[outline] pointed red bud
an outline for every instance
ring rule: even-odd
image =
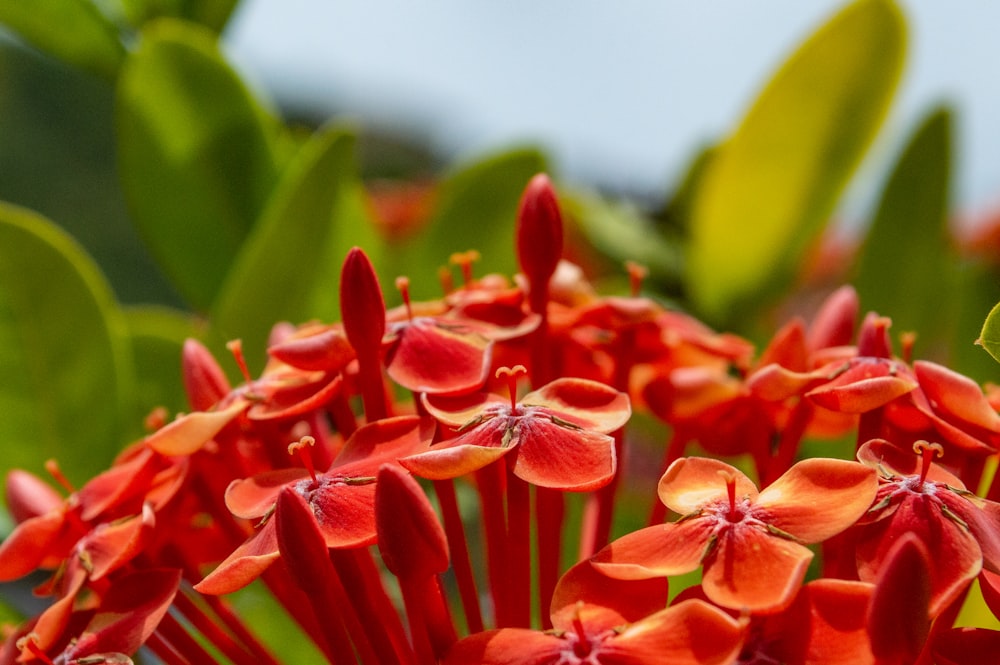
[[[7,473],[6,498],[9,511],[16,523],[21,523],[28,519],[55,511],[63,506],[64,500],[54,489],[35,475],[25,471],[15,469]]]
[[[930,629],[929,606],[931,598],[930,557],[924,544],[914,534],[904,534],[890,551],[879,574],[868,611],[868,631],[872,641],[872,650],[878,662],[888,665],[903,665],[915,662],[922,649]]]
[[[379,550],[386,567],[401,580],[427,578],[444,571],[450,566],[446,535],[432,507],[418,482],[402,468],[394,464],[383,464],[378,471],[375,500],[375,511]]]
[[[859,310],[859,298],[854,288],[850,286],[843,286],[832,293],[826,298],[813,320],[808,332],[808,348],[814,351],[820,349],[850,344]]]
[[[209,350],[197,340],[190,338],[184,341],[182,356],[182,370],[183,380],[189,403],[193,411],[207,411],[231,391],[231,386],[224,372]]]
[[[518,259],[522,271],[528,278],[532,291],[546,290],[548,282],[555,271],[562,254],[563,242],[563,221],[553,187],[547,175],[540,173],[531,179],[523,193],[517,219],[516,240]]]
[[[891,325],[891,319],[879,316],[875,312],[870,312],[866,316],[859,332],[858,345],[858,355],[868,357],[891,358],[892,354],[891,344],[888,333],[888,329]]]
[[[340,290],[340,303],[344,330],[349,341],[359,355],[370,357],[378,353],[385,330],[385,304],[381,288],[373,267],[367,255],[359,248],[355,247],[348,253],[342,268]]]

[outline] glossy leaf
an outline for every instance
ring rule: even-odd
[[[950,320],[941,309],[949,306],[954,262],[948,250],[948,200],[951,164],[951,112],[941,107],[929,114],[914,134],[899,160],[883,191],[874,220],[865,240],[854,282],[861,300],[867,309],[891,315],[895,329],[902,331],[919,331],[923,344],[932,341],[943,332],[943,325]]]
[[[240,252],[213,307],[212,322],[224,338],[241,337],[251,358],[263,358],[270,327],[277,321],[285,320],[297,323],[313,318],[332,321],[339,317],[337,299],[329,294],[336,293],[336,281],[325,280],[328,263],[339,264],[346,249],[338,241],[338,226],[366,221],[343,218],[335,214],[358,181],[353,161],[354,135],[342,127],[329,127],[315,135],[300,151],[289,167],[251,235]],[[322,297],[326,306],[318,305]]]
[[[27,2],[20,0],[0,0],[0,23],[14,30],[25,40],[41,50],[71,65],[111,78],[115,76],[125,55],[125,50],[119,36],[117,27],[98,8],[96,3],[91,0],[34,0]]]
[[[209,30],[172,20],[160,20],[148,27],[123,67],[117,94],[117,119],[119,159],[124,189],[134,220],[150,249],[181,294],[197,309],[207,309],[221,287],[228,270],[272,192],[278,178],[279,124],[261,107],[220,54],[214,35]]]
[[[532,177],[546,168],[545,159],[537,149],[525,148],[487,157],[453,171],[441,184],[436,209],[426,229],[410,243],[403,245],[395,255],[397,274],[407,274],[411,280],[411,293],[415,299],[440,296],[437,267],[447,265],[451,254],[474,249],[480,252],[482,259],[475,269],[477,275],[493,272],[511,275],[519,271],[512,249],[517,210],[525,186]]]
[[[124,400],[132,391],[132,374],[120,314],[109,287],[94,264],[68,236],[37,214],[5,204],[0,204],[0,377],[0,413],[0,438],[4,447],[3,468],[21,467],[40,474],[44,460],[56,457],[67,476],[78,484],[103,469],[123,442],[120,427]]]
[[[803,254],[820,232],[844,187],[884,117],[900,75],[904,52],[905,28],[901,14],[892,0],[864,0],[849,4],[800,47],[763,90],[733,135],[719,146],[700,185],[693,215],[691,245],[685,272],[691,296],[703,315],[717,322],[731,322],[793,276]]]
[[[1000,302],[992,308],[987,317],[976,343],[980,345],[996,360],[1000,363]]]
[[[133,397],[134,415],[130,422],[129,435],[136,436],[142,433],[137,428],[152,409],[161,406],[166,407],[170,417],[179,412],[190,410],[185,395],[181,370],[182,351],[185,339],[198,336],[200,331],[193,318],[181,312],[163,307],[137,306],[125,310],[125,319],[133,353],[136,381]]]

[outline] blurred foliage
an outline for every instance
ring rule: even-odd
[[[262,363],[269,327],[278,320],[338,319],[337,282],[342,257],[354,244],[365,248],[382,278],[390,305],[399,301],[389,280],[406,273],[417,299],[439,295],[438,269],[456,252],[476,248],[483,254],[478,272],[516,272],[511,240],[519,195],[532,175],[549,167],[545,153],[526,145],[440,168],[429,149],[326,118],[304,127],[247,86],[219,49],[218,39],[237,3],[233,0],[0,0],[0,20],[20,41],[0,44],[0,200],[0,243],[0,435],[6,466],[40,471],[45,459],[58,456],[71,480],[92,476],[138,431],[137,422],[156,405],[185,409],[178,362],[184,337],[197,336],[221,353],[225,339],[242,336],[253,369]],[[996,373],[986,354],[971,344],[990,305],[1000,299],[997,266],[962,251],[948,222],[953,163],[952,110],[933,108],[913,133],[888,176],[872,219],[842,264],[806,280],[837,205],[889,110],[906,59],[906,20],[893,0],[851,1],[788,56],[729,134],[699,153],[658,211],[568,185],[562,191],[573,257],[589,257],[601,269],[635,259],[651,269],[646,289],[721,328],[751,336],[773,328],[775,306],[794,311],[797,296],[853,278],[864,306],[894,318],[898,329],[920,332],[920,351],[982,381]],[[995,309],[979,335],[982,345],[1000,359],[1000,316]]]

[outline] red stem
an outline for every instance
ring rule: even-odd
[[[184,660],[192,665],[216,665],[216,659],[204,649],[173,616],[167,613],[163,617],[156,630],[161,636]]]
[[[208,640],[237,665],[257,665],[261,663],[271,663],[276,665],[277,661],[266,652],[260,653],[252,653],[234,640],[232,635],[226,632],[191,599],[184,592],[176,593],[173,603],[174,607]]]
[[[439,480],[434,482],[435,491],[440,505],[453,569],[455,574],[467,626],[469,633],[481,632],[484,628],[479,604],[477,587],[469,554],[464,526],[459,509],[453,480]]]
[[[680,429],[675,428],[672,433],[666,449],[663,461],[661,465],[660,472],[657,478],[661,478],[672,463],[683,456],[687,445],[690,439],[686,434],[682,434]],[[653,504],[647,524],[649,526],[663,523],[666,517],[667,509],[665,505],[659,500],[655,491],[653,492]]]
[[[153,632],[146,641],[144,645],[148,649],[161,661],[166,665],[190,665],[190,663],[168,642],[161,636],[159,632]]]
[[[518,627],[531,627],[531,521],[530,488],[527,483],[508,470],[507,485],[507,504],[509,560],[510,564],[511,616],[512,625]]]
[[[538,611],[545,629],[551,628],[550,607],[551,599],[560,575],[563,529],[565,513],[565,498],[561,491],[548,488],[535,487],[536,538],[538,553]]]
[[[487,552],[487,567],[494,612],[494,626],[503,627],[512,625],[510,612],[508,565],[507,530],[504,501],[506,475],[505,471],[506,461],[501,459],[475,472],[477,487],[480,495]]]
[[[759,474],[764,480],[762,487],[769,485],[793,466],[800,443],[813,416],[813,407],[806,399],[802,399],[793,408],[787,423],[782,431],[775,456],[769,461],[766,470]]]

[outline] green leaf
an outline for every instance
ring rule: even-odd
[[[197,309],[206,310],[215,298],[243,242],[264,207],[279,177],[279,124],[263,110],[219,52],[215,36],[206,29],[172,20],[159,20],[144,31],[137,50],[130,55],[122,69],[117,99],[120,172],[133,219],[159,262],[182,295]]]
[[[126,53],[116,26],[97,7],[92,0],[0,0],[0,22],[17,32],[25,41],[73,66],[110,78],[116,75]]]
[[[427,227],[413,240],[395,248],[396,274],[406,274],[411,280],[411,292],[415,298],[438,297],[440,292],[437,268],[446,265],[453,253],[474,249],[480,252],[482,258],[475,268],[478,275],[493,272],[509,275],[519,271],[513,246],[517,209],[524,189],[531,177],[546,170],[546,160],[541,152],[532,148],[521,148],[490,156],[460,167],[445,178],[440,187],[436,208]]]
[[[980,345],[996,360],[1000,363],[1000,302],[992,308],[985,321],[976,344]]]
[[[702,315],[718,323],[732,323],[791,279],[804,253],[822,229],[844,187],[884,117],[901,72],[905,47],[905,25],[897,6],[889,0],[861,0],[850,4],[819,29],[783,66],[758,97],[734,134],[717,149],[699,188],[693,219],[691,244],[686,269],[688,291]]]
[[[136,306],[125,309],[124,314],[133,352],[136,382],[132,398],[133,406],[129,434],[136,437],[141,436],[143,420],[154,408],[161,406],[166,407],[170,415],[190,409],[184,391],[181,367],[183,343],[189,337],[199,338],[204,331],[189,314],[165,307],[151,306]]]
[[[336,296],[340,262],[347,250],[340,239],[346,229],[364,225],[366,220],[335,214],[342,202],[359,183],[354,164],[355,135],[341,127],[329,127],[315,135],[302,149],[287,171],[251,237],[247,240],[213,307],[211,320],[220,336],[227,338],[241,338],[249,358],[262,357],[268,335],[274,323],[284,320],[298,323],[310,318],[339,319],[339,306]],[[332,263],[336,268],[335,276],[330,275],[328,268]]]
[[[223,30],[239,0],[120,0],[131,24],[138,26],[157,17],[176,17],[199,23],[217,33]]]
[[[913,135],[898,161],[882,193],[872,225],[865,239],[859,259],[855,284],[864,308],[891,317],[896,331],[915,331],[922,347],[933,346],[947,330],[946,326],[952,318],[943,311],[956,302],[951,298],[957,259],[949,249],[948,217],[951,164],[951,112],[941,107],[928,114]]]
[[[674,284],[678,282],[681,269],[681,254],[679,245],[671,242],[657,230],[654,221],[642,215],[638,210],[626,203],[609,202],[592,193],[575,192],[567,194],[562,192],[560,199],[566,211],[584,234],[589,244],[615,260],[620,268],[624,260],[633,260],[650,270],[650,278],[661,284]]]
[[[0,204],[0,377],[0,439],[4,447],[3,469],[18,467],[40,473],[46,458],[57,458],[69,479],[79,484],[107,466],[123,442],[120,425],[126,398],[131,392],[132,370],[120,313],[109,288],[97,268],[68,235],[37,214],[6,204]]]

